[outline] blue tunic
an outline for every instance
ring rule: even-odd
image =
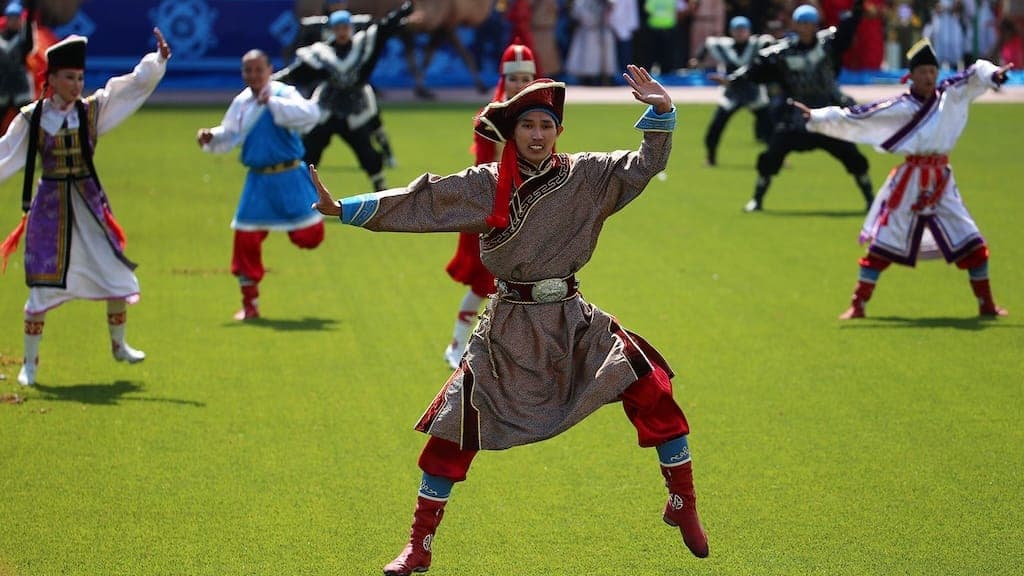
[[[307,227],[319,221],[319,215],[310,206],[317,201],[317,193],[309,176],[306,164],[300,160],[304,154],[304,147],[298,132],[276,125],[269,110],[264,109],[242,145],[241,162],[249,169],[232,226],[236,230],[292,230]],[[291,163],[295,164],[284,169],[276,168]]]

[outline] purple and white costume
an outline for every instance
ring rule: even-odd
[[[913,266],[918,257],[937,256],[939,250],[948,262],[955,262],[985,242],[962,200],[947,158],[966,126],[969,103],[991,88],[999,88],[992,75],[999,69],[989,61],[980,60],[963,72],[941,82],[932,97],[922,100],[910,92],[897,97],[848,108],[829,107],[812,110],[807,130],[846,140],[874,145],[878,150],[907,156],[907,160],[892,171],[878,193],[863,225],[861,240],[870,242],[869,251],[890,261]]]
[[[110,222],[111,209],[106,195],[86,166],[78,140],[79,118],[76,106],[70,104],[61,109],[52,97],[43,100],[38,147],[42,162],[42,176],[29,212],[25,241],[25,270],[30,292],[25,308],[27,314],[39,314],[73,299],[137,301],[140,290],[133,264],[125,256]],[[110,79],[104,87],[83,100],[89,124],[90,145],[94,151],[98,137],[120,124],[144,103],[164,75],[166,62],[155,52],[145,56],[132,73]],[[25,106],[0,141],[0,182],[25,167],[31,117],[37,102]]]

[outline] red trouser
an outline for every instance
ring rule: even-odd
[[[231,273],[236,276],[242,276],[257,283],[263,278],[265,271],[262,261],[262,243],[268,235],[268,230],[247,231],[235,230]],[[288,231],[289,240],[299,248],[310,249],[316,248],[322,241],[324,237],[324,225],[322,221],[304,228]]]
[[[624,391],[620,398],[627,416],[637,429],[639,445],[643,447],[653,447],[689,433],[689,428],[684,414],[672,397],[671,380],[662,368],[656,365],[651,373],[637,381]],[[461,449],[457,443],[430,436],[419,458],[419,467],[428,474],[449,479],[456,482],[464,481],[476,451]]]

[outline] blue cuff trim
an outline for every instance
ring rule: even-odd
[[[683,464],[690,461],[691,457],[687,438],[685,435],[664,443],[656,447],[660,463],[664,466],[669,467]]]
[[[882,271],[875,269],[864,266],[860,266],[858,278],[861,281],[876,284]]]
[[[968,270],[969,277],[973,280],[982,280],[988,278],[988,261],[979,266]]]
[[[342,210],[341,217],[342,223],[362,227],[376,213],[379,203],[378,196],[374,193],[370,193],[347,198],[340,200],[340,206]]]
[[[653,106],[649,106],[645,112],[635,124],[635,128],[644,131],[673,132],[676,126],[676,110],[675,106],[668,112],[663,114],[659,114],[654,110]]]

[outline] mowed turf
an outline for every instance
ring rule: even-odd
[[[1021,149],[1024,105],[974,105],[968,129],[951,157],[963,195],[992,248],[991,276],[996,299],[1013,314],[997,321],[979,321],[965,272],[935,261],[885,272],[864,321],[838,322],[855,283],[863,205],[850,176],[823,152],[792,156],[774,183],[762,214],[741,213],[755,180],[751,116],[738,113],[725,134],[717,168],[703,167],[703,133],[712,105],[683,106],[667,176],[608,222],[594,258],[580,275],[584,295],[657,346],[676,370],[675,395],[689,417],[700,508],[710,536],[711,558],[695,560],[661,518],[665,494],[654,451],[637,448],[635,433],[618,405],[608,406],[565,434],[542,444],[478,455],[467,482],[457,485],[435,542],[432,575],[738,575],[1018,574],[1023,561],[1024,438],[1018,421],[1024,409],[1024,244]],[[49,313],[42,345],[39,386],[26,390],[15,383],[22,347],[23,265],[16,256],[0,285],[0,394],[20,394],[25,403],[0,405],[0,575],[196,574],[376,574],[405,544],[419,477],[416,460],[425,438],[411,428],[449,373],[441,358],[463,290],[442,270],[457,242],[454,235],[376,234],[331,222],[320,249],[300,252],[279,232],[266,241],[261,321],[243,324],[230,320],[240,298],[230,271],[231,219],[244,175],[235,153],[212,157],[197,150],[196,129],[217,124],[224,109],[148,108],[100,140],[96,161],[138,268],[144,298],[129,311],[128,340],[149,355],[141,365],[125,366],[111,360],[102,303],[74,302]],[[388,182],[401,185],[426,170],[446,174],[468,165],[472,107],[389,106],[384,117],[400,162]],[[624,92],[622,106],[569,106],[560,151],[634,149],[640,137],[630,126],[643,109]],[[335,197],[370,189],[347,147],[335,140],[320,170]],[[0,185],[0,226],[13,227],[19,216],[20,174]],[[866,149],[876,187],[898,160]]]

